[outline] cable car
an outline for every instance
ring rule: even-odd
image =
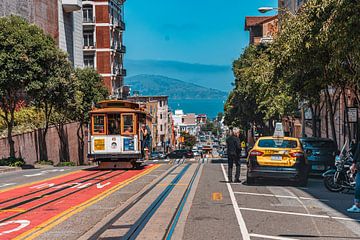
[[[140,166],[142,162],[141,141],[141,128],[145,127],[151,117],[139,104],[123,100],[108,100],[97,103],[99,104],[89,112],[90,121],[88,139],[88,154],[89,160],[98,162],[99,168],[106,169],[129,168],[136,168]]]

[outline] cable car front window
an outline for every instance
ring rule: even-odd
[[[120,134],[120,114],[108,114],[108,134],[111,135],[116,135]]]
[[[122,115],[123,119],[123,123],[122,134],[127,135],[134,134],[134,115],[132,114],[124,114]]]

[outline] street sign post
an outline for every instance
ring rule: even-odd
[[[348,115],[349,123],[357,123],[358,121],[358,109],[354,107],[349,107],[347,110]]]

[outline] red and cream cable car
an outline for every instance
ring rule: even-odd
[[[98,162],[100,168],[114,169],[115,168],[132,168],[140,166],[142,161],[141,142],[142,138],[141,129],[147,122],[147,118],[150,117],[145,110],[141,108],[139,104],[122,100],[107,100],[98,103],[96,108],[89,112],[90,117],[90,121],[88,141],[88,156],[90,160]]]

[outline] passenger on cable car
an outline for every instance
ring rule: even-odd
[[[124,132],[124,135],[129,135],[133,133],[133,129],[132,126],[127,126]]]

